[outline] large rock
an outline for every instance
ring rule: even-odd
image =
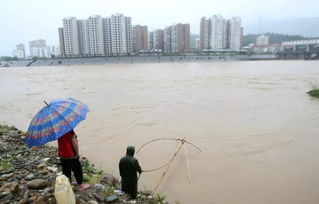
[[[1,186],[0,191],[0,192],[4,192],[17,193],[19,190],[19,184],[15,182],[11,182],[13,183],[6,183]]]
[[[9,188],[12,193],[16,193],[19,192],[19,184],[15,182],[11,182],[13,183],[10,183]]]
[[[24,199],[20,200],[18,204],[28,204],[29,203],[28,199]]]
[[[39,170],[41,170],[45,168],[46,166],[46,164],[42,163],[38,165],[37,168]]]
[[[47,200],[44,196],[40,196],[32,203],[35,204],[46,204],[47,203],[46,200]]]
[[[32,180],[28,182],[26,183],[28,184],[26,184],[28,188],[33,189],[37,189],[46,187],[48,185],[48,181],[43,179],[35,179],[33,180]]]
[[[6,179],[11,177],[15,174],[13,173],[9,173],[11,174],[4,174],[0,177]]]
[[[116,184],[117,182],[115,177],[111,174],[106,174],[104,178],[103,177],[102,181],[107,183],[108,184],[112,186],[116,186]]]

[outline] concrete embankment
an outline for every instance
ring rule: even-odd
[[[205,62],[228,61],[240,61],[263,60],[273,60],[278,59],[277,55],[249,55],[219,56],[212,56],[207,55],[203,56],[128,56],[106,57],[96,57],[74,58],[53,58],[49,59],[27,60],[23,60],[4,62],[5,61],[0,62],[0,67],[26,67],[49,66],[60,66],[81,65],[104,64],[115,64],[124,63],[128,64],[137,63],[151,63],[182,62]]]

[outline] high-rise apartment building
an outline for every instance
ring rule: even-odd
[[[164,52],[169,52],[173,53],[180,52],[185,52],[190,50],[190,25],[188,24],[181,24],[179,23],[165,28],[164,31]]]
[[[167,27],[165,27],[163,32],[163,36],[164,52],[167,53],[171,53],[172,51],[171,46],[172,48],[171,43],[171,26]]]
[[[148,38],[148,49],[150,50],[154,50],[155,49],[154,46],[154,38],[153,40],[154,36],[154,31],[150,32],[149,31]]]
[[[192,34],[191,32],[190,37],[190,49],[193,50],[198,50],[198,44],[197,46],[199,35],[197,34]]]
[[[14,55],[12,56],[19,58],[19,59],[23,59],[26,58],[25,49],[25,48],[24,44],[21,43],[16,45],[16,49],[14,50],[12,54]]]
[[[59,40],[60,54],[61,56],[65,56],[65,52],[64,41],[64,35],[63,28],[58,28]]]
[[[156,30],[155,30],[149,33],[149,49],[152,50],[163,51],[164,49],[164,30],[158,29]]]
[[[89,54],[92,56],[100,56],[105,55],[104,49],[104,45],[103,26],[103,20],[101,16],[97,15],[92,15],[94,16],[90,16],[87,21],[88,23],[88,34],[89,50]]]
[[[177,52],[185,52],[190,50],[190,25],[188,24],[180,24],[180,23],[176,25],[177,29]]]
[[[38,40],[30,41],[29,43],[30,51],[30,55],[31,57],[46,58],[50,58],[52,57],[61,55],[60,51],[60,47],[58,46],[52,45],[54,46],[47,46],[45,40],[40,39]]]
[[[125,26],[126,42],[127,52],[128,54],[132,53],[132,41],[133,35],[132,26],[131,17],[125,17]]]
[[[234,17],[230,19],[225,19],[220,15],[215,15],[210,18],[202,17],[200,24],[200,49],[203,50],[214,50],[212,51],[229,49],[232,50],[240,50],[242,42],[242,34],[241,19],[238,17]]]
[[[147,50],[148,48],[148,30],[147,26],[143,26],[137,25],[133,27],[133,52],[137,53],[141,50]]]
[[[79,51],[81,56],[85,56],[90,55],[89,39],[89,35],[88,20],[86,19],[82,19],[84,20],[77,20],[78,28],[79,47]]]
[[[211,25],[211,29],[210,34],[211,32],[210,42],[210,46],[212,50],[218,50],[227,49],[228,47],[228,30],[229,26],[228,21],[229,20],[223,19],[223,17],[219,15],[214,15],[214,16],[210,18]]]
[[[115,55],[124,55],[132,53],[132,37],[133,39],[131,17],[124,16],[123,14],[115,14],[110,17],[103,18],[99,15],[91,15],[88,19],[78,20],[74,17],[68,17],[63,19],[63,28],[59,29],[59,35],[61,51],[62,55],[69,56],[84,56],[88,55],[92,56]]]
[[[111,40],[112,54],[115,55],[119,55],[128,54],[132,52],[132,32],[131,19],[130,17],[126,17],[122,14],[115,14],[111,16]]]
[[[66,56],[76,56],[80,54],[79,43],[78,27],[77,20],[75,17],[68,17],[63,19],[63,26],[64,42],[65,52]]]
[[[112,31],[111,22],[111,18],[103,18],[103,28],[104,36],[103,34],[104,38],[104,49],[105,55],[109,56],[112,55]]]
[[[259,35],[261,36],[257,36],[256,41],[256,45],[259,46],[264,46],[269,44],[269,36],[265,35]]]
[[[233,50],[239,51],[241,47],[241,21],[240,17],[234,17],[229,20],[229,47],[232,51]]]
[[[45,57],[45,53],[46,41],[41,39],[32,41],[29,42],[30,52],[30,56],[33,57]]]
[[[204,17],[201,18],[200,27],[200,49],[202,50],[207,49],[211,49],[210,39],[211,33],[211,23],[210,19],[207,19]]]

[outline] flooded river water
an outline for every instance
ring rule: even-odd
[[[182,203],[246,204],[252,203],[265,204],[308,204],[319,203],[319,100],[310,97],[305,93],[310,90],[312,83],[319,83],[319,61],[255,61],[247,62],[181,63],[109,64],[105,65],[25,68],[0,68],[0,122],[15,126],[26,131],[32,118],[44,105],[43,100],[49,101],[57,98],[70,97],[80,100],[89,105],[90,109],[87,119],[76,128],[79,138],[81,154],[86,156],[94,162],[96,166],[118,176],[118,161],[125,154],[126,145],[134,145],[138,148],[147,141],[158,138],[185,138],[202,149],[202,153],[188,145],[180,151],[159,188],[158,192],[163,195],[173,204],[176,199]],[[161,166],[173,156],[178,143],[173,141],[158,141],[148,145],[136,155],[143,169],[151,169]],[[139,181],[139,189],[152,189],[164,170],[155,172],[143,173]],[[186,158],[186,151],[188,155],[190,174],[189,178]]]

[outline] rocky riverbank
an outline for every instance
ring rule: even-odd
[[[0,125],[0,203],[5,204],[26,204],[30,203],[39,204],[55,204],[54,187],[56,177],[61,174],[60,160],[57,156],[57,149],[53,147],[45,146],[29,148],[23,143],[24,136],[23,132],[14,127],[9,127],[5,125]],[[119,180],[112,175],[96,169],[86,158],[82,157],[81,162],[83,167],[84,177],[84,182],[90,184],[90,188],[82,191],[78,191],[76,186],[72,186],[78,204],[113,203],[140,203],[145,204],[166,203],[163,197],[156,195],[155,197],[151,196],[151,191],[146,190],[139,193],[137,200],[129,200],[127,196],[121,192]]]

